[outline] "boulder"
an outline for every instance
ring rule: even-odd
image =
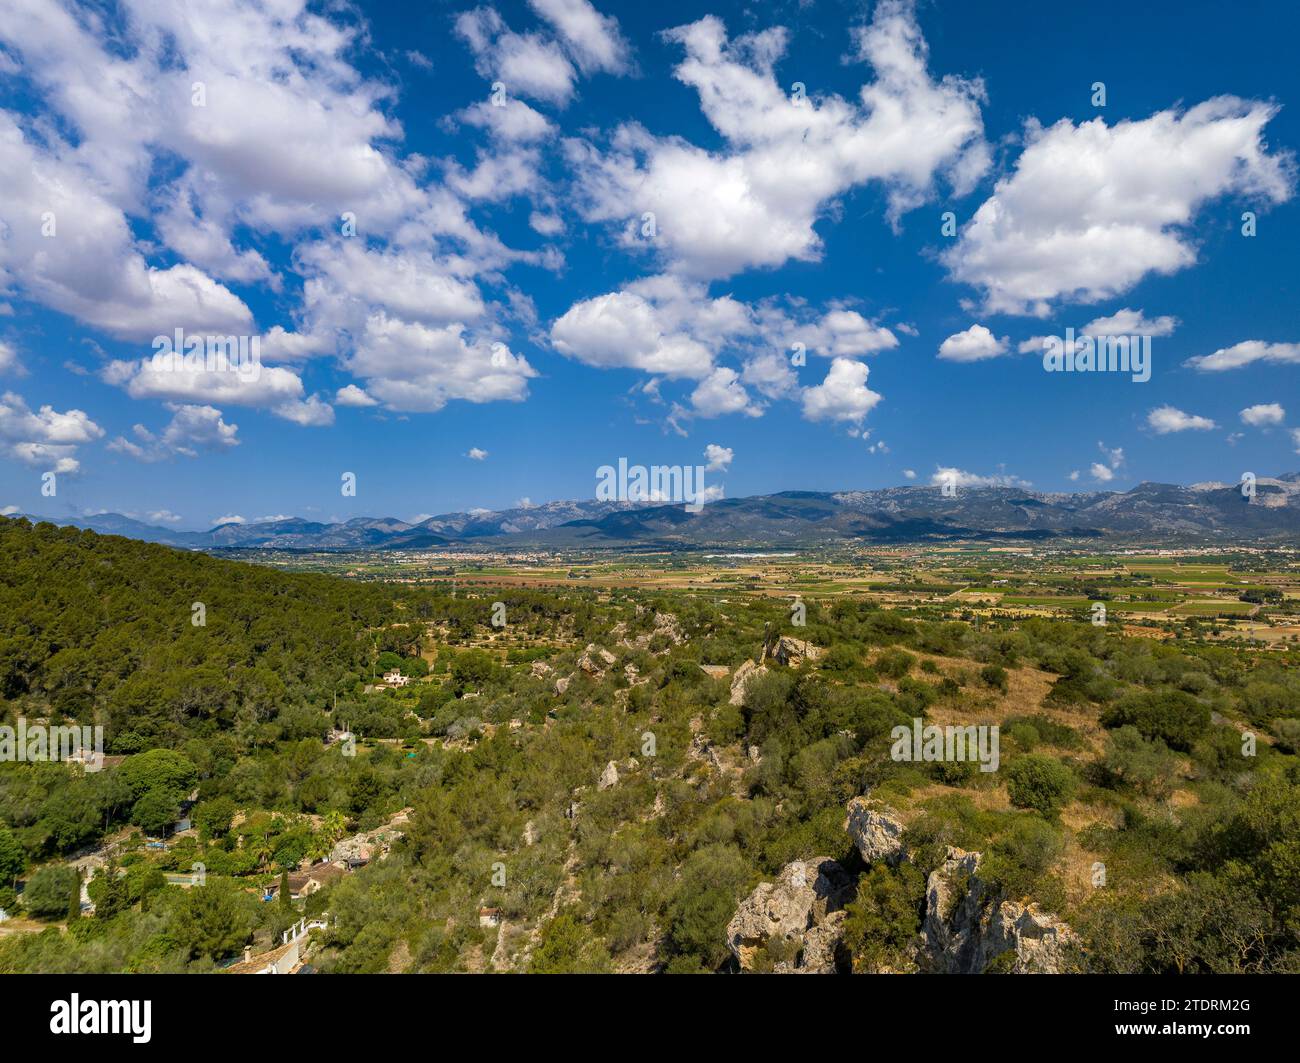
[[[571,677],[561,677],[556,679],[554,688],[556,696],[563,696],[571,682]]]
[[[768,656],[781,664],[795,669],[805,660],[815,660],[820,657],[822,652],[820,648],[806,641],[782,635],[777,639],[768,652]]]
[[[617,659],[613,653],[593,644],[588,644],[584,652],[577,662],[577,667],[587,674],[598,678],[604,675],[605,670],[615,664]]]
[[[887,807],[874,805],[864,797],[855,797],[848,803],[846,829],[865,862],[870,865],[880,861],[895,865],[907,856],[902,839],[904,825],[895,812]]]
[[[543,678],[552,672],[551,666],[545,662],[539,660],[532,662],[530,673],[532,678]]]
[[[610,761],[602,773],[597,784],[597,789],[601,791],[606,790],[614,786],[618,783],[620,778],[617,766],[614,761]]]
[[[727,927],[727,945],[743,970],[752,970],[758,949],[773,943],[780,943],[779,953],[789,957],[774,964],[777,972],[832,973],[835,969],[835,955],[842,937],[843,907],[853,895],[854,885],[850,875],[831,858],[820,857],[807,861],[795,861],[785,866],[772,883],[760,883],[739,907]]]

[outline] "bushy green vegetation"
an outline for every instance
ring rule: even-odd
[[[496,951],[520,969],[717,971],[733,965],[724,930],[740,900],[792,860],[831,856],[858,875],[844,930],[854,970],[904,969],[921,917],[926,878],[952,846],[984,853],[981,874],[992,888],[1060,910],[1086,937],[1088,962],[1098,970],[1253,970],[1297,968],[1300,915],[1300,676],[1294,651],[1247,652],[1190,637],[1161,643],[1070,620],[1004,618],[977,626],[918,609],[887,609],[860,597],[808,601],[807,626],[795,632],[782,600],[685,592],[420,587],[290,573],[65,529],[0,521],[0,718],[104,725],[112,766],[95,773],[59,764],[0,764],[0,907],[18,906],[52,928],[0,940],[0,971],[195,971],[230,962],[301,916],[328,911],[333,921],[314,963],[330,972],[489,970]],[[890,759],[890,728],[940,714],[1003,723],[1002,768],[987,774],[968,764],[914,764]],[[392,853],[300,902],[263,903],[262,893],[351,833],[375,829],[411,809]],[[844,829],[845,803],[866,791],[907,813],[908,863],[863,869]],[[828,652],[794,670],[769,661],[732,706],[730,678],[711,678],[700,665],[734,668],[757,654],[770,629],[796,635]],[[90,888],[96,916],[72,920],[67,861],[108,838],[117,844]],[[1067,888],[1067,861],[1105,865],[1105,885],[1082,895]],[[164,835],[193,796],[194,833],[149,849],[144,838]],[[1023,667],[1049,673],[1051,693],[1026,706]],[[611,652],[615,663],[579,667],[588,642]],[[389,668],[414,679],[401,689],[372,689]],[[479,926],[481,906],[501,909],[502,927]],[[774,944],[757,959],[758,968],[788,961]],[[167,883],[202,865],[205,885]],[[507,628],[491,627],[492,602],[506,603]],[[595,783],[613,761],[620,781],[602,790]],[[1255,756],[1244,756],[1244,729],[1257,731]],[[345,755],[340,730],[357,735],[355,756]],[[206,625],[193,625],[194,602],[206,606]],[[1003,786],[1002,804],[976,800]]]

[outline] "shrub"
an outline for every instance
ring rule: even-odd
[[[1109,778],[1118,784],[1130,785],[1142,793],[1158,797],[1166,796],[1171,788],[1171,777],[1177,766],[1177,758],[1162,739],[1146,739],[1133,725],[1126,725],[1117,729],[1108,736],[1107,747],[1103,760],[1103,766]]]
[[[1209,729],[1211,718],[1210,709],[1185,692],[1176,690],[1137,693],[1124,698],[1101,715],[1101,723],[1107,728],[1116,728],[1132,724],[1147,739],[1161,739],[1171,748],[1183,751],[1190,751],[1195,741]]]
[[[38,918],[56,918],[66,915],[69,911],[72,897],[79,891],[79,876],[72,867],[50,865],[37,869],[28,881],[22,895],[24,907],[32,915]]]
[[[916,658],[904,650],[896,648],[889,648],[882,651],[874,662],[874,669],[882,676],[893,679],[900,679],[908,674],[916,662]]]
[[[1066,765],[1049,756],[1030,753],[1013,760],[1008,770],[1008,792],[1012,804],[1018,807],[1033,809],[1047,818],[1054,818],[1074,794],[1077,784],[1074,774]]]
[[[979,675],[982,682],[989,687],[1004,693],[1008,690],[1008,673],[1001,665],[990,663],[981,668]]]

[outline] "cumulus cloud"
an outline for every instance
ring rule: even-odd
[[[1031,487],[1030,482],[1014,475],[1000,474],[981,475],[954,467],[940,467],[931,475],[931,484],[937,486],[951,485],[957,487]]]
[[[483,461],[489,456],[488,451],[477,447],[471,447],[467,453],[466,456],[472,460],[479,461]]]
[[[366,319],[351,356],[345,360],[345,368],[366,381],[365,392],[391,409],[408,412],[436,412],[452,399],[478,403],[497,401],[522,401],[528,395],[528,381],[538,374],[523,356],[512,353],[504,342],[478,336],[470,337],[459,322],[436,327],[392,317],[379,311]]]
[[[753,388],[763,396],[770,399],[793,398],[799,393],[798,379],[788,359],[783,355],[773,352],[765,352],[754,356],[746,361],[743,369],[742,378],[745,384]]]
[[[353,384],[350,384],[338,389],[335,396],[335,404],[339,406],[361,408],[372,407],[378,405],[377,401],[371,397],[361,388]]]
[[[617,74],[629,70],[629,46],[622,36],[616,18],[599,13],[588,0],[529,0],[529,4],[538,15],[551,24],[566,48],[584,72],[604,71]]]
[[[1150,411],[1147,420],[1148,425],[1158,434],[1166,434],[1192,430],[1210,430],[1217,427],[1213,420],[1201,416],[1189,414],[1170,405],[1165,405]]]
[[[50,405],[44,405],[32,412],[22,397],[14,392],[6,392],[0,398],[0,450],[15,460],[32,467],[63,474],[79,472],[80,464],[75,455],[78,446],[95,441],[104,435],[104,430],[79,409],[58,412]]]
[[[1300,343],[1271,342],[1251,340],[1244,341],[1227,348],[1222,348],[1208,355],[1194,356],[1184,363],[1201,371],[1221,371],[1238,368],[1257,363],[1272,364],[1300,364]]]
[[[133,426],[134,440],[119,436],[106,444],[109,450],[125,454],[142,462],[157,462],[176,455],[195,457],[202,451],[222,451],[239,445],[237,425],[225,422],[221,411],[213,406],[167,404],[174,416],[160,434],[155,434],[139,423]]]
[[[1285,417],[1285,410],[1280,404],[1275,403],[1253,405],[1240,411],[1240,417],[1243,423],[1255,427],[1264,427],[1277,426],[1283,424]]]
[[[1093,463],[1090,468],[1090,472],[1093,478],[1100,482],[1108,482],[1114,479],[1114,471],[1107,465],[1100,463]]]
[[[897,346],[897,337],[886,327],[845,306],[836,303],[817,311],[794,300],[766,300],[750,305],[728,296],[710,297],[705,284],[662,273],[628,284],[622,290],[579,301],[551,325],[551,344],[564,355],[599,368],[630,368],[656,375],[642,390],[658,401],[661,380],[696,380],[688,408],[675,404],[668,423],[680,431],[680,420],[691,415],[709,417],[738,411],[757,417],[766,407],[749,390],[768,400],[800,398],[800,388],[791,362],[801,353],[836,358],[873,353]],[[726,355],[740,361],[740,370],[718,363]]]
[[[256,331],[251,311],[221,280],[256,284],[280,293],[282,284],[249,236],[274,236],[293,248],[293,266],[304,282],[294,331],[280,324],[263,334],[264,359],[291,364],[319,356],[356,359],[355,341],[374,343],[375,315],[425,326],[477,330],[471,345],[501,340],[506,331],[477,285],[505,283],[498,271],[520,260],[555,269],[561,260],[553,250],[513,251],[469,219],[470,201],[537,190],[534,145],[555,133],[550,121],[513,96],[500,108],[474,104],[459,116],[468,127],[481,127],[497,147],[470,170],[449,163],[444,181],[426,180],[431,159],[394,153],[404,131],[390,115],[393,86],[366,78],[349,62],[365,28],[290,0],[269,5],[213,0],[194,12],[164,4],[138,4],[111,34],[100,14],[62,5],[21,5],[6,13],[0,33],[13,67],[31,78],[46,110],[32,120],[0,109],[1,273],[6,287],[122,339],[145,339],[180,327],[194,335],[251,335]],[[134,397],[259,407],[300,425],[328,424],[334,411],[323,398],[304,395],[296,373],[273,369],[257,387],[190,379],[167,385],[145,373],[116,369],[116,378]],[[414,382],[403,373],[367,389],[377,403],[393,392],[405,408],[435,409],[452,397],[521,393],[492,373],[484,387],[467,386],[455,371],[448,380]],[[466,15],[484,33],[485,47],[509,69],[527,68],[534,39],[515,38],[491,12]],[[547,8],[567,35],[602,65],[593,28],[614,29],[609,21],[572,2]],[[134,218],[148,215],[159,243],[146,243],[134,236]],[[517,378],[532,372],[512,355],[505,374]],[[536,38],[546,56],[556,54],[556,42]],[[508,293],[509,315],[521,312],[522,302]],[[357,239],[323,238],[332,227]]]
[[[730,448],[725,447],[710,442],[705,449],[705,456],[707,460],[706,471],[727,471],[734,457],[734,451]]]
[[[832,420],[859,424],[883,397],[866,386],[869,370],[866,364],[846,358],[835,358],[832,363],[823,383],[806,389],[802,393],[803,415],[810,421]]]
[[[505,97],[499,106],[491,101],[478,101],[459,113],[458,118],[466,124],[487,130],[496,140],[508,143],[533,143],[547,139],[556,133],[556,127],[550,120],[521,100],[515,98]]]
[[[1044,316],[1056,300],[1095,302],[1127,291],[1149,274],[1170,274],[1194,264],[1196,256],[1188,228],[1201,206],[1226,194],[1250,195],[1263,203],[1279,203],[1292,196],[1295,164],[1289,154],[1268,152],[1263,131],[1278,110],[1276,104],[1225,97],[1214,98],[1185,111],[1169,109],[1142,120],[1108,124],[1101,116],[1077,125],[1067,118],[1045,129],[1032,119],[1026,125],[1026,145],[1010,175],[1001,179],[943,259],[954,278],[981,289],[987,311]]]
[[[1079,330],[1081,335],[1095,336],[1148,335],[1154,337],[1170,336],[1178,326],[1178,319],[1172,316],[1161,316],[1151,319],[1147,319],[1143,311],[1124,308],[1109,316],[1096,318]]]
[[[736,371],[728,367],[719,366],[695,388],[690,397],[694,414],[707,418],[740,412],[754,417],[762,412],[761,406],[755,404],[742,384]]]
[[[107,383],[125,388],[130,397],[166,400],[193,404],[216,403],[258,407],[271,407],[300,399],[304,391],[300,376],[287,368],[266,366],[250,367],[245,371],[235,368],[208,368],[202,364],[187,364],[161,355],[133,361],[112,360],[100,371],[100,377]]]
[[[572,98],[577,72],[558,44],[540,34],[512,32],[498,13],[490,8],[480,7],[462,14],[456,19],[455,28],[474,55],[476,68],[483,77],[503,83],[508,93],[519,93],[563,108]]]
[[[937,356],[944,360],[959,362],[971,362],[985,360],[1000,356],[1007,351],[1007,338],[996,338],[987,327],[979,324],[973,324],[966,330],[950,336],[941,343]]]
[[[821,256],[821,242],[813,226],[836,199],[851,188],[875,180],[886,189],[893,218],[931,197],[936,176],[944,173],[959,191],[966,192],[988,163],[981,118],[982,85],[949,76],[936,81],[927,70],[928,51],[909,2],[885,0],[877,5],[871,24],[856,31],[856,59],[872,65],[876,79],[863,85],[857,102],[832,96],[796,98],[785,89],[774,68],[786,49],[788,33],[779,27],[729,40],[722,21],[712,15],[664,34],[686,52],[675,76],[698,93],[703,112],[725,143],[713,151],[674,137],[656,137],[637,125],[621,126],[606,150],[579,139],[567,142],[569,160],[577,172],[577,206],[589,221],[622,223],[625,246],[650,247],[673,271],[698,278],[724,277],[751,267],[777,267],[789,260],[813,261]],[[646,213],[655,217],[654,236],[644,237]]]

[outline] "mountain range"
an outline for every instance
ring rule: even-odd
[[[424,548],[651,548],[809,546],[849,542],[907,543],[986,539],[1116,538],[1149,542],[1300,542],[1300,472],[1259,478],[1250,500],[1235,483],[1141,483],[1132,490],[1050,494],[1013,487],[959,487],[951,497],[933,486],[886,487],[876,491],[794,491],[719,500],[692,514],[679,504],[573,501],[490,511],[443,513],[415,524],[390,517],[359,517],[339,523],[288,519],[222,524],[203,532],[184,532],[110,513],[78,517],[28,517],[193,550],[420,550]]]
[[[694,514],[681,505],[573,500],[495,511],[478,510],[434,516],[414,524],[391,518],[360,517],[330,524],[297,518],[222,524],[205,531],[180,531],[109,513],[74,518],[28,517],[184,548],[208,550],[261,549],[313,551],[404,550],[431,548],[525,549],[530,548],[610,548],[805,547],[860,542],[899,543],[965,540],[1099,538],[1152,542],[1300,542],[1300,472],[1256,480],[1254,498],[1246,498],[1238,484],[1202,483],[1186,486],[1144,482],[1126,492],[1045,493],[1005,486],[958,487],[951,497],[935,486],[905,486],[866,491],[818,492],[796,491],[713,501]]]

